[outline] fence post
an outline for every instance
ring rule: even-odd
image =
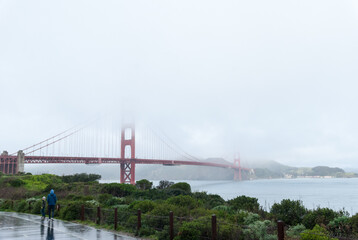
[[[171,210],[169,214],[169,218],[170,230],[169,228],[170,234],[170,240],[173,240],[174,238],[174,220],[173,213]]]
[[[212,240],[216,240],[217,238],[217,225],[216,216],[214,213],[212,216]]]
[[[97,219],[96,224],[100,224],[101,216],[101,211],[100,207],[97,207]]]
[[[84,205],[82,205],[81,208],[81,221],[84,221]]]
[[[137,231],[139,231],[141,227],[141,211],[139,208],[137,212],[138,213],[137,216],[138,216],[137,227]]]
[[[277,222],[277,228],[278,240],[284,240],[284,222],[280,220]]]
[[[118,215],[117,208],[115,208],[114,212],[115,210],[114,215],[114,229],[117,230]]]
[[[28,210],[31,211],[31,202],[29,200],[29,204],[27,205],[29,205]]]

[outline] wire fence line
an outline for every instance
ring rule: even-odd
[[[215,240],[232,239],[254,240],[259,239],[267,239],[263,236],[271,236],[270,239],[277,238],[278,240],[291,239],[316,239],[329,240],[333,239],[346,240],[358,240],[356,236],[343,233],[334,234],[326,232],[305,231],[296,236],[288,236],[287,232],[288,228],[281,220],[276,223],[267,220],[267,225],[260,229],[251,225],[239,224],[228,221],[221,217],[214,214],[210,216],[192,217],[175,216],[171,210],[167,215],[158,215],[147,213],[142,213],[141,209],[135,210],[119,206],[112,208],[107,208],[88,206],[81,204],[57,204],[55,210],[55,216],[65,220],[71,220],[89,222],[118,230],[131,232],[139,236],[151,235],[158,231],[165,239],[173,239],[177,236],[184,236],[186,227],[196,227],[199,232],[196,239],[211,239]],[[11,200],[0,203],[0,209],[5,209],[31,213],[39,213],[38,209],[39,205],[35,202],[29,201],[22,205],[16,201]],[[184,237],[179,239],[186,239]]]

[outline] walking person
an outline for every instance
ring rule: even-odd
[[[42,198],[42,204],[41,213],[42,215],[41,220],[44,220],[45,219],[45,215],[46,203],[46,198],[44,195]]]
[[[49,220],[52,220],[53,222],[54,212],[55,207],[57,200],[57,198],[55,194],[53,189],[51,189],[50,194],[48,194],[47,198],[48,208]]]

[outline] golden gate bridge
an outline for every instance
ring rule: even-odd
[[[236,158],[233,163],[228,162],[222,163],[209,162],[193,156],[184,151],[166,136],[165,134],[156,132],[150,128],[136,129],[134,124],[120,124],[119,128],[112,121],[107,128],[100,127],[92,122],[86,126],[80,126],[69,129],[23,149],[15,153],[9,154],[5,151],[0,155],[0,172],[7,174],[14,174],[24,171],[24,164],[120,164],[120,182],[123,183],[135,184],[135,168],[137,164],[158,164],[170,166],[183,165],[207,166],[233,169],[234,173],[234,180],[242,180],[242,171],[250,172],[252,169],[241,167],[240,158]]]

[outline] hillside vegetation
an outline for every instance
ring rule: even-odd
[[[331,235],[340,236],[358,237],[358,214],[350,217],[345,210],[337,211],[326,208],[319,208],[312,210],[306,209],[300,201],[286,199],[274,204],[269,211],[265,211],[258,203],[258,199],[246,196],[238,196],[226,201],[218,195],[204,192],[192,192],[190,185],[184,182],[174,183],[161,180],[158,186],[153,186],[152,182],[144,179],[136,182],[136,186],[116,183],[101,184],[97,181],[101,176],[94,174],[77,174],[69,176],[58,176],[49,174],[37,175],[31,175],[27,174],[14,176],[0,174],[0,210],[25,212],[39,215],[41,206],[41,197],[47,195],[51,189],[55,190],[60,207],[56,211],[56,217],[70,221],[79,221],[82,217],[88,225],[96,223],[101,227],[114,230],[114,210],[118,210],[118,230],[127,232],[135,235],[152,239],[169,239],[169,212],[172,211],[174,215],[174,235],[176,240],[185,239],[210,239],[212,234],[211,227],[211,218],[215,213],[217,217],[218,229],[218,239],[263,239],[276,239],[277,233],[276,221],[281,220],[285,221],[287,239],[332,239]],[[140,208],[142,215],[142,222],[141,229],[137,228],[137,212]],[[102,209],[98,216],[98,206]]]

